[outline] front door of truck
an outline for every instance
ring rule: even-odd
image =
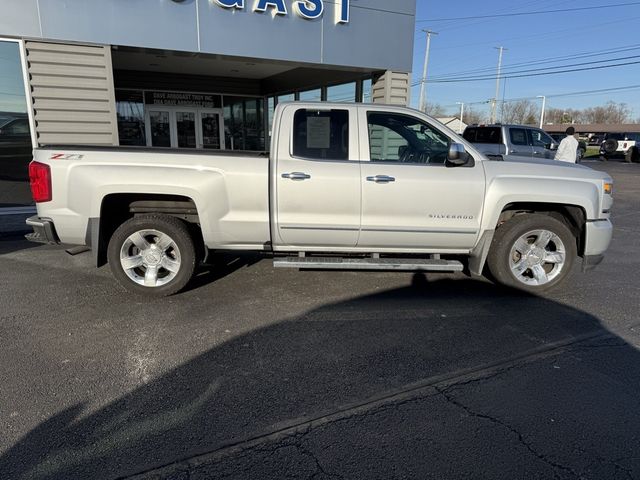
[[[356,245],[360,228],[360,203],[361,199],[360,170],[356,122],[356,108],[349,106],[327,109],[317,106],[291,105],[283,108],[279,121],[277,148],[272,153],[275,169],[272,181],[275,188],[272,194],[274,247],[296,247],[302,250],[331,247],[352,247]]]
[[[363,160],[361,177],[362,193],[362,218],[361,233],[358,246],[374,251],[378,248],[455,250],[473,248],[479,235],[485,188],[485,177],[481,162],[476,162],[474,166],[452,167],[446,165],[450,143],[454,140],[424,120],[405,113],[393,113],[378,109],[368,109],[363,107],[359,115],[359,124],[365,126],[368,132],[362,134],[368,141],[368,162]]]

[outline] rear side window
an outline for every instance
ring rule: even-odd
[[[501,143],[501,127],[468,127],[462,136],[468,141],[472,143],[485,144],[492,144]]]
[[[297,157],[322,160],[349,160],[349,112],[345,110],[323,110],[301,109],[294,114],[293,143],[293,155]]]
[[[511,143],[515,145],[529,145],[527,137],[526,129],[514,128],[509,128]]]

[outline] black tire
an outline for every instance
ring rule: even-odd
[[[579,162],[584,158],[585,152],[586,151],[582,148],[580,146],[577,150],[577,163],[581,163]]]
[[[488,269],[495,280],[504,285],[531,293],[537,293],[549,290],[566,280],[574,265],[577,255],[576,239],[567,226],[558,219],[542,214],[524,214],[515,216],[497,229],[492,244],[487,260]],[[555,235],[545,246],[539,248],[533,243],[528,243],[532,248],[530,257],[519,253],[516,246],[519,240],[527,236],[526,243],[540,238],[529,234],[538,231],[545,231]],[[538,258],[543,263],[547,255],[559,256],[563,254],[563,262],[551,261],[525,269],[517,276],[512,269],[519,265],[528,265],[528,262]],[[538,271],[540,266],[544,271],[542,277],[549,280],[545,283],[536,284],[538,279],[534,271]],[[545,252],[541,257],[541,250]]]
[[[618,147],[618,141],[613,139],[607,139],[603,144],[603,150],[608,154],[613,154],[617,151]]]
[[[149,214],[135,217],[123,223],[113,234],[108,245],[107,255],[111,270],[117,281],[129,291],[149,296],[162,297],[175,294],[186,286],[194,274],[197,258],[193,239],[186,223],[174,217],[158,214]],[[122,265],[121,256],[129,256],[143,262],[149,257],[154,264],[143,263],[133,268],[127,269]],[[149,249],[142,250],[132,242],[131,237],[140,232]],[[172,241],[165,250],[160,243],[160,236]],[[151,275],[148,285],[146,279],[149,264],[156,275]],[[145,256],[143,252],[151,252],[150,256]],[[156,235],[153,231],[168,236]],[[164,268],[166,260],[168,268]],[[139,283],[142,278],[143,284]]]
[[[637,146],[633,146],[635,147],[632,147],[626,152],[625,157],[625,161],[628,163],[635,163],[640,162],[640,152]]]

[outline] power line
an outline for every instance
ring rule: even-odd
[[[579,66],[594,65],[610,62],[640,58],[640,55],[633,55],[631,56],[627,56],[595,61],[577,63],[562,65],[540,68],[512,71],[500,76],[500,78],[518,78],[513,76],[515,74],[534,73],[547,71],[562,68],[577,67]],[[486,80],[495,78],[495,76],[487,74],[473,77],[465,76],[460,76],[442,77],[438,80],[431,79],[430,81],[438,81],[440,82],[458,80]]]
[[[531,61],[508,64],[503,67],[506,71],[513,68],[537,65],[542,65],[550,63],[555,63],[568,60],[572,60],[597,56],[615,53],[621,53],[640,49],[640,44],[626,45],[628,46],[613,47],[605,50],[588,52],[549,58],[532,60]],[[439,75],[432,76],[431,79],[444,79],[477,73],[491,72],[495,69],[492,67],[486,67],[477,69],[464,71],[444,73]]]
[[[494,18],[498,18],[520,16],[526,16],[557,13],[564,12],[571,12],[607,8],[616,8],[628,6],[640,5],[640,2],[630,2],[628,3],[624,3],[583,7],[562,9],[558,9],[542,11],[496,14],[472,16],[431,19],[423,20],[419,20],[415,23],[437,22],[446,21],[471,20]]]
[[[592,66],[581,68],[562,70],[552,72],[534,73],[518,75],[504,76],[500,78],[507,79],[520,78],[542,76],[566,73],[576,72],[590,70],[598,70],[631,65],[640,64],[640,61],[636,61],[632,62],[627,62],[609,65],[596,66]],[[474,81],[479,81],[494,80],[493,76],[488,78],[476,79],[467,79],[445,80],[432,81],[432,83],[456,83]]]

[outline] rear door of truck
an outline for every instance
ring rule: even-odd
[[[333,106],[293,103],[282,107],[275,120],[274,131],[277,136],[272,148],[272,233],[275,250],[308,249],[327,247],[353,247],[357,244],[360,228],[361,194],[359,152],[357,129],[357,107],[347,105]]]

